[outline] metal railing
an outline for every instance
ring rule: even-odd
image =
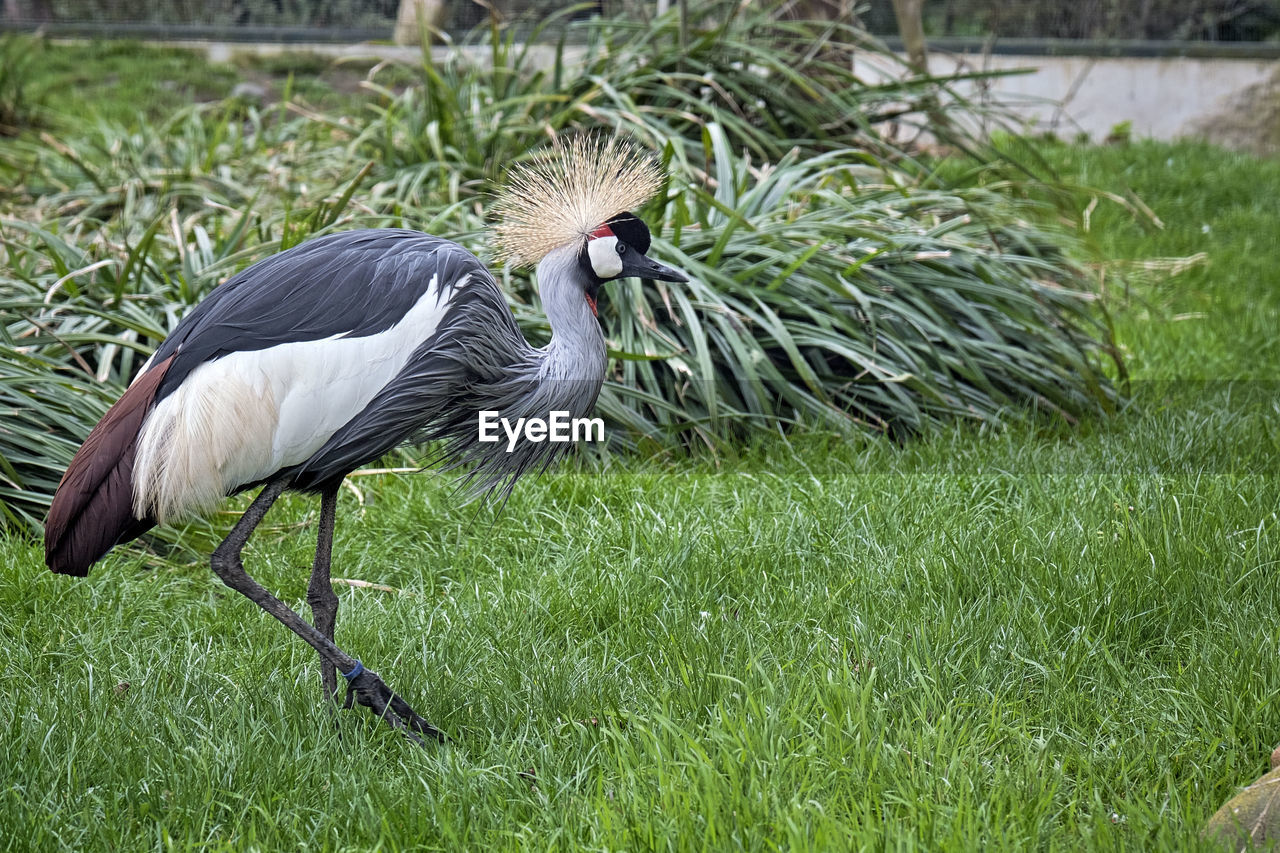
[[[922,19],[930,46],[946,50],[1044,55],[1273,57],[1280,55],[1280,0],[1081,0],[1071,3],[1048,0],[924,0]],[[241,42],[353,42],[391,40],[401,0],[19,0],[0,0],[0,29],[41,30],[54,37],[178,40],[195,39]],[[781,15],[855,19],[870,32],[893,40],[898,33],[891,0],[790,0],[778,3]],[[498,0],[484,6],[468,0],[443,3],[442,30],[460,36],[495,13],[508,20],[529,20],[564,9],[564,4],[540,0]],[[663,7],[685,3],[696,11],[698,0],[611,0],[581,5],[579,16],[600,12],[646,20]]]

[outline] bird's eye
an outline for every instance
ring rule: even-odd
[[[619,241],[617,244],[617,253],[620,255],[624,255],[627,249],[627,245]]]

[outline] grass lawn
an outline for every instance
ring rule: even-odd
[[[37,46],[31,59],[35,69],[29,95],[44,102],[50,116],[73,117],[69,127],[55,120],[54,131],[75,130],[100,120],[136,127],[139,118],[160,124],[178,110],[193,103],[221,100],[231,95],[237,83],[245,81],[261,87],[270,103],[287,90],[294,101],[311,109],[325,110],[362,109],[369,96],[359,86],[370,68],[367,62],[340,61],[314,53],[288,53],[277,56],[236,54],[232,63],[210,63],[188,49],[159,47],[128,41],[104,41]],[[405,82],[397,68],[390,67],[377,76],[378,82],[391,88]]]
[[[310,650],[249,602],[226,590],[202,562],[176,566],[124,548],[82,581],[48,574],[36,542],[0,538],[0,637],[6,657],[0,718],[9,757],[0,794],[0,846],[9,849],[397,849],[477,847],[922,849],[1061,848],[1197,849],[1199,827],[1237,788],[1260,775],[1280,737],[1280,478],[1279,374],[1280,165],[1191,144],[1112,147],[1047,149],[1063,174],[1115,192],[1131,188],[1162,218],[1165,229],[1144,228],[1107,202],[1091,215],[1091,243],[1105,260],[1207,255],[1206,261],[1174,277],[1130,269],[1127,286],[1112,274],[1117,332],[1130,357],[1138,399],[1133,409],[1068,437],[961,429],[904,447],[810,436],[770,440],[720,460],[585,460],[519,486],[503,514],[458,505],[438,476],[356,476],[341,498],[334,576],[380,586],[340,584],[339,640],[455,739],[451,746],[418,749],[361,713],[332,714],[319,700],[318,667]],[[302,607],[318,508],[294,496],[282,502],[247,553],[247,568],[291,604]]]

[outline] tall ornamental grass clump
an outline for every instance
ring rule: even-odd
[[[619,356],[603,407],[634,430],[659,439],[686,432],[706,441],[799,422],[839,430],[854,426],[901,437],[961,418],[994,424],[1034,409],[1062,423],[1109,409],[1116,398],[1100,367],[1112,354],[1109,330],[1081,271],[1064,253],[1061,235],[1035,224],[1027,205],[982,189],[904,191],[848,151],[808,157],[790,155],[766,169],[754,170],[730,153],[716,125],[708,129],[717,179],[714,191],[691,185],[656,207],[654,219],[667,222],[668,243],[660,248],[694,279],[687,286],[627,281],[611,285],[601,309]]]
[[[953,79],[911,77],[867,83],[852,70],[851,50],[875,52],[886,65],[897,61],[882,46],[845,24],[786,22],[736,4],[713,4],[703,29],[682,30],[674,13],[647,29],[612,21],[591,21],[540,59],[496,26],[476,35],[488,58],[461,53],[418,68],[418,82],[401,91],[381,85],[382,70],[371,71],[365,111],[331,116],[281,105],[261,111],[231,103],[192,107],[159,126],[132,130],[99,121],[73,135],[27,134],[0,144],[0,485],[4,524],[36,525],[74,448],[182,313],[235,270],[314,234],[362,226],[407,226],[453,237],[487,260],[490,189],[508,167],[556,136],[581,131],[623,131],[644,143],[668,166],[669,186],[642,214],[655,226],[655,253],[694,275],[686,286],[613,283],[600,305],[614,362],[601,405],[619,441],[659,448],[710,445],[792,425],[908,436],[957,419],[996,424],[1030,415],[1062,424],[1111,409],[1117,396],[1106,375],[1119,368],[1105,316],[1051,217],[1013,193],[947,186],[888,132],[927,106],[935,118],[977,111],[952,92]],[[518,319],[534,341],[547,333],[528,272],[500,270]],[[980,151],[965,122],[941,119],[935,129],[958,149]]]
[[[427,59],[417,70],[421,83],[399,92],[374,73],[366,85],[383,97],[363,123],[342,116],[333,121],[334,129],[352,136],[352,155],[379,161],[388,182],[381,188],[403,202],[442,197],[453,200],[483,193],[510,163],[564,130],[583,127],[612,128],[638,138],[656,150],[673,145],[676,157],[692,175],[705,166],[704,129],[717,124],[734,153],[751,155],[758,162],[775,162],[793,149],[805,154],[855,149],[918,178],[926,171],[900,142],[917,138],[926,125],[935,141],[979,157],[987,149],[970,131],[981,122],[1002,126],[1002,114],[962,96],[956,86],[1002,73],[980,72],[928,77],[912,74],[900,57],[850,22],[781,20],[770,5],[715,0],[698,8],[704,28],[686,28],[674,12],[647,22],[610,18],[558,28],[559,42],[549,43],[558,18],[553,16],[518,41],[517,30],[490,25],[472,32],[442,60]]]

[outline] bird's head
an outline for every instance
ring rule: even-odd
[[[596,313],[596,298],[599,288],[604,282],[620,278],[633,277],[674,282],[685,282],[689,279],[681,272],[647,257],[651,242],[650,232],[644,222],[632,213],[624,212],[611,217],[589,234],[578,255],[578,263],[584,274],[586,297],[593,313]]]
[[[514,167],[495,207],[501,223],[496,228],[499,257],[511,266],[538,264],[550,254],[575,253],[579,283],[594,314],[599,287],[606,281],[629,277],[678,282],[689,281],[683,273],[647,257],[651,244],[649,228],[631,211],[652,197],[662,184],[662,175],[654,161],[634,145],[616,139],[605,141],[597,137],[582,136],[537,154],[527,163]]]

